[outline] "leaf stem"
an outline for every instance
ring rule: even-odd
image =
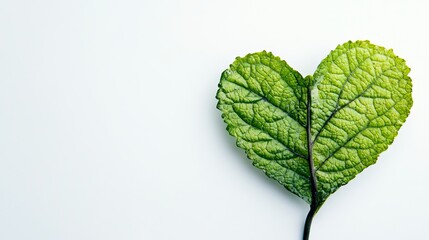
[[[311,203],[310,210],[306,218],[304,229],[303,240],[308,240],[312,221],[313,218],[316,213],[319,204],[318,201],[318,196],[317,183],[312,153],[313,153],[313,143],[311,133],[311,89],[308,85],[307,92],[307,122],[306,129],[307,135],[308,157],[308,161],[310,173],[310,177],[311,189],[312,199]]]
[[[303,240],[308,240],[309,238],[310,230],[313,218],[316,212],[316,208],[311,207],[309,212],[306,218],[304,229]]]

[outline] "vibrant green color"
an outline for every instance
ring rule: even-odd
[[[237,139],[237,146],[243,148],[255,166],[261,169],[271,178],[275,179],[287,189],[311,205],[312,199],[312,187],[310,181],[311,177],[309,163],[309,146],[307,136],[307,109],[308,103],[311,119],[310,126],[312,151],[318,196],[317,210],[326,199],[340,187],[346,184],[367,167],[375,163],[380,153],[386,150],[394,139],[409,113],[413,102],[411,94],[412,88],[411,80],[408,76],[409,70],[404,60],[394,55],[393,51],[372,44],[367,41],[358,41],[341,44],[321,62],[313,76],[303,77],[278,57],[264,51],[237,58],[231,66],[222,73],[218,91],[216,96],[219,101],[217,106],[221,111],[229,133]]]

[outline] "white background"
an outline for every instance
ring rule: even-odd
[[[428,149],[427,144],[429,113],[428,89],[429,53],[429,3],[425,1],[343,1],[226,0],[208,1],[122,0],[36,1],[2,0],[0,4],[0,240],[60,240],[127,239],[162,240],[220,240],[300,239],[308,206],[251,165],[242,150],[236,148],[232,137],[227,134],[216,105],[215,95],[220,74],[238,56],[265,49],[279,56],[304,75],[312,74],[321,60],[337,45],[348,40],[368,39],[376,44],[395,49],[396,54],[405,59],[412,70],[414,104],[410,116],[392,146],[381,155],[378,162],[331,196],[314,220],[311,236],[313,240],[424,239],[428,236]]]

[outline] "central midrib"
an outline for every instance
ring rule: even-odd
[[[317,208],[318,202],[318,196],[317,183],[316,174],[314,166],[313,155],[313,144],[311,132],[312,115],[311,108],[312,103],[311,98],[312,98],[311,93],[310,81],[309,81],[307,89],[307,122],[306,126],[307,142],[308,152],[307,159],[309,167],[310,177],[311,193],[312,197],[311,208],[315,207],[316,208]]]

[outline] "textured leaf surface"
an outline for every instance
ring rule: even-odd
[[[304,78],[284,61],[264,51],[239,58],[222,74],[217,95],[219,108],[226,123],[228,132],[237,139],[237,145],[244,150],[255,166],[261,169],[271,178],[276,180],[290,191],[309,203],[311,202],[311,193],[307,135],[306,131],[307,117],[311,117],[311,142],[320,205],[324,202],[328,196],[352,179],[365,168],[375,163],[378,157],[392,142],[409,113],[412,104],[411,91],[411,80],[408,76],[409,70],[404,60],[394,55],[392,51],[371,44],[366,40],[341,44],[323,60],[312,77]],[[309,88],[311,102],[308,102],[307,89]],[[307,116],[307,106],[310,106],[310,116]]]

